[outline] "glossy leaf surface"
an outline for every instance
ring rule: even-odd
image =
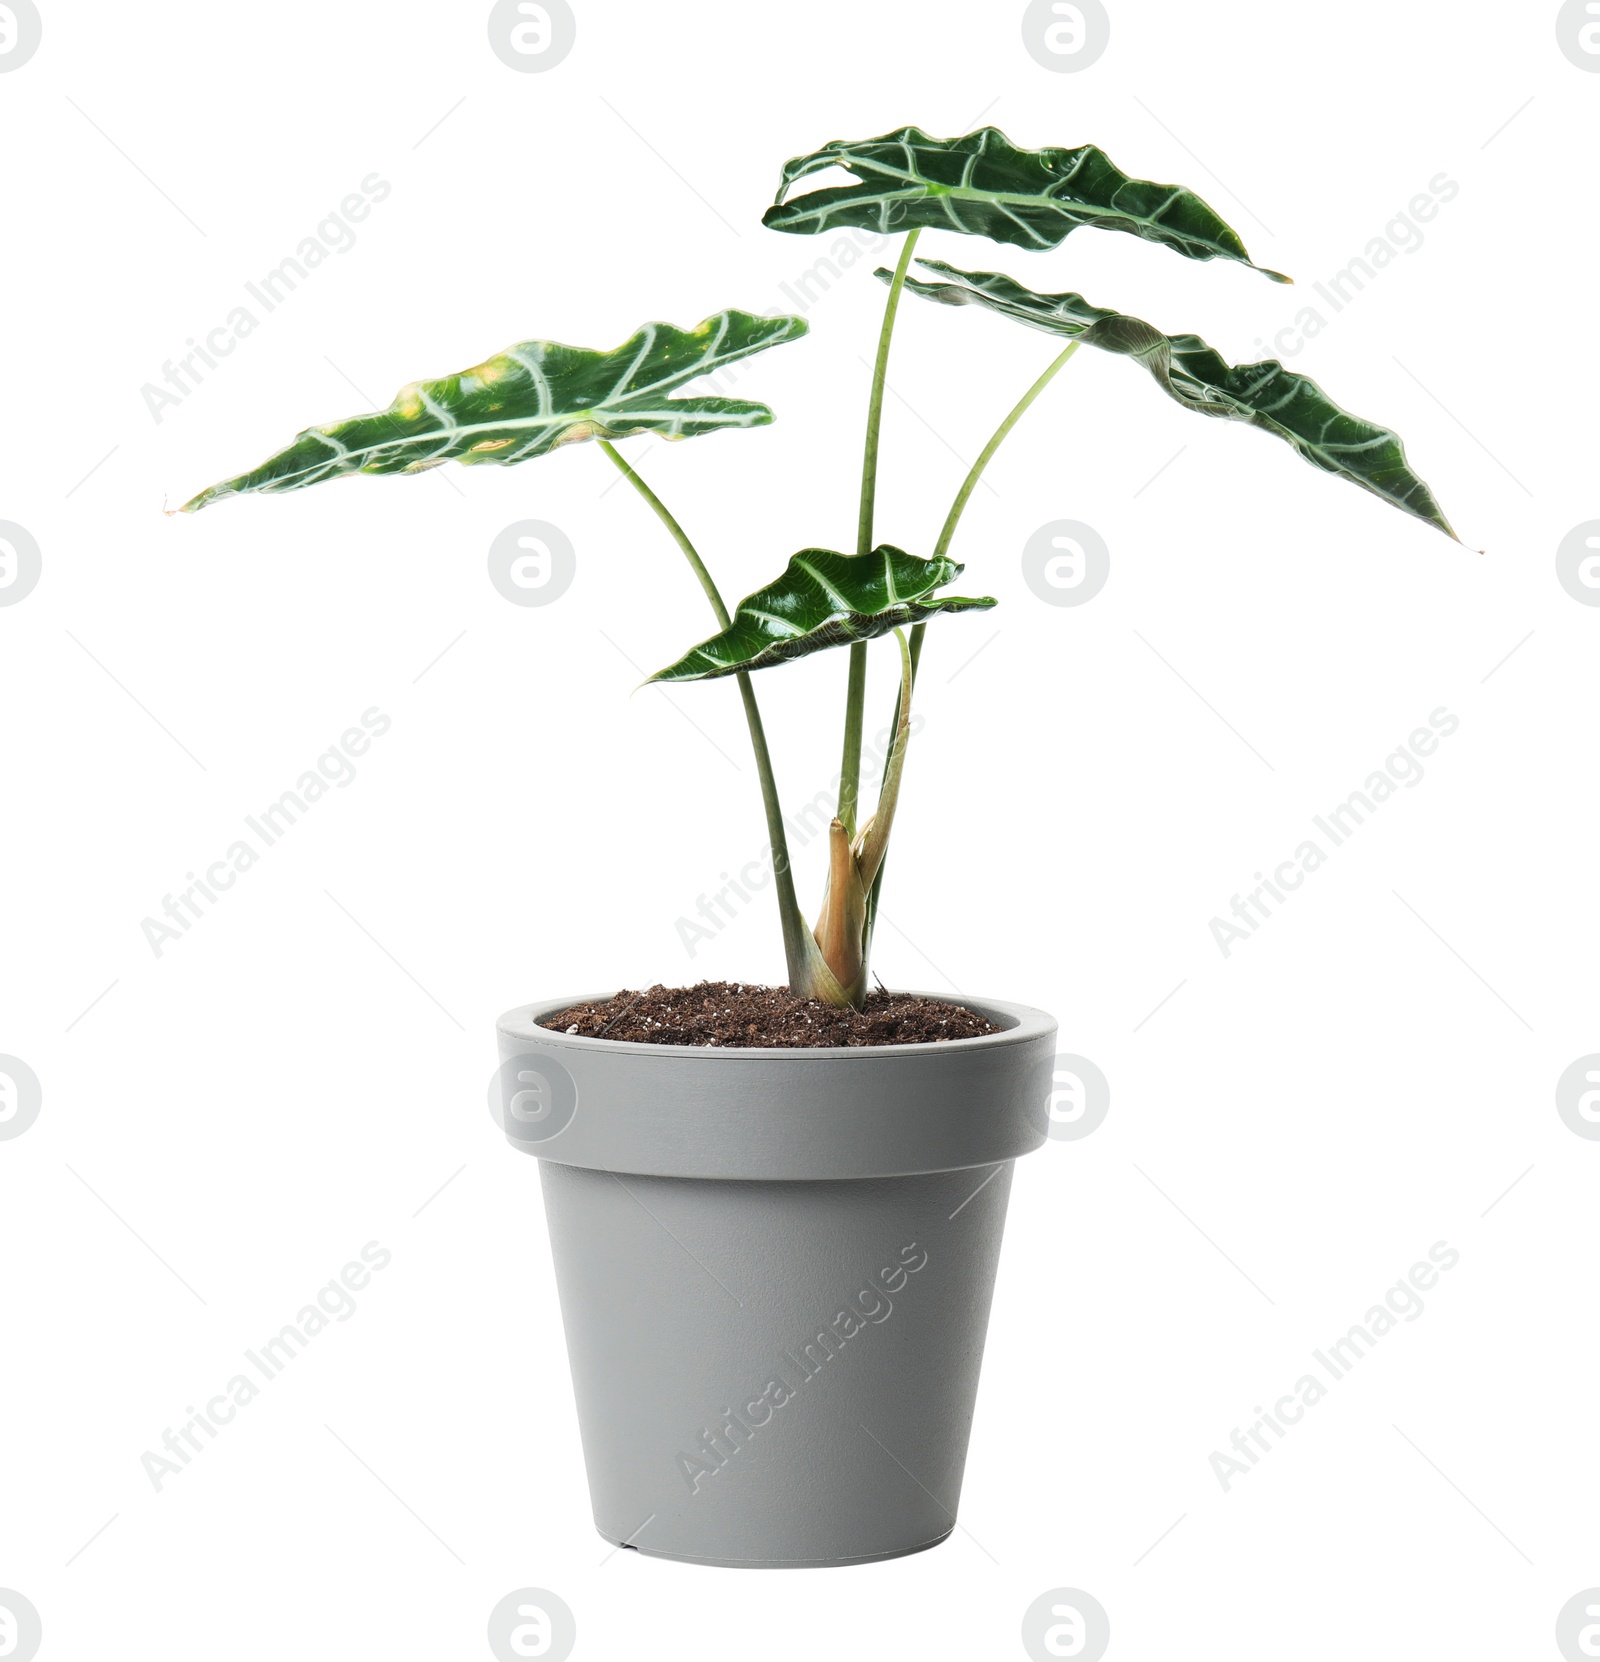
[[[1015,146],[1000,130],[989,126],[953,140],[937,139],[912,126],[870,140],[835,142],[785,163],[777,199],[762,220],[770,229],[813,235],[843,227],[862,227],[886,234],[924,227],[974,234],[1036,250],[1057,247],[1073,230],[1085,225],[1132,234],[1197,260],[1221,258],[1252,264],[1241,238],[1200,197],[1182,187],[1134,179],[1120,171],[1096,145],[1028,150]],[[790,200],[791,189],[810,174],[841,167],[856,177],[857,184],[825,187]],[[1279,273],[1263,271],[1275,281],[1291,281]]]
[[[937,615],[994,607],[994,598],[934,597],[933,591],[953,580],[965,568],[949,559],[922,559],[885,544],[865,556],[809,548],[793,556],[781,577],[738,603],[731,625],[649,679],[653,682],[697,681],[761,669],[833,648],[871,639]]]
[[[614,351],[600,351],[545,341],[526,341],[458,374],[406,385],[387,409],[308,429],[257,468],[203,491],[183,506],[189,513],[224,497],[258,492],[282,493],[353,473],[417,473],[449,461],[509,465],[533,459],[569,443],[651,432],[671,441],[726,429],[767,425],[774,416],[765,404],[721,396],[672,397],[675,389],[762,350],[803,336],[809,327],[801,317],[765,317],[730,309],[707,319],[690,331],[661,323],[647,324]]]
[[[1291,372],[1274,360],[1232,367],[1200,337],[1190,334],[1168,336],[1140,319],[1091,305],[1076,293],[1040,294],[997,272],[964,271],[940,261],[921,260],[916,263],[948,280],[939,283],[908,278],[906,288],[924,298],[952,305],[977,305],[1049,333],[1138,360],[1172,399],[1199,414],[1247,423],[1286,441],[1310,464],[1351,482],[1453,537],[1454,533],[1428,486],[1410,469],[1398,434],[1344,411],[1310,378]]]

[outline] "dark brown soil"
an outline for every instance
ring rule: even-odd
[[[578,1005],[543,1018],[542,1026],[580,1036],[664,1045],[708,1047],[854,1047],[936,1042],[979,1036],[1002,1031],[987,1019],[963,1007],[933,999],[874,990],[862,1011],[840,1010],[818,1001],[796,999],[786,989],[707,981],[691,988],[670,988],[657,984],[643,991],[623,991],[604,1002]]]

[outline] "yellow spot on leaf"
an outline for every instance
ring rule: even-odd
[[[556,447],[568,444],[590,440],[603,431],[599,424],[591,421],[578,421],[563,431],[554,442]]]

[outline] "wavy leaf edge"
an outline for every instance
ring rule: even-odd
[[[966,271],[942,261],[922,259],[916,263],[953,281],[938,284],[908,277],[905,287],[921,297],[949,305],[976,305],[1055,336],[1070,338],[1140,362],[1174,402],[1203,415],[1249,424],[1285,440],[1309,464],[1352,483],[1460,542],[1427,484],[1410,469],[1399,434],[1343,409],[1311,378],[1285,368],[1277,359],[1232,366],[1203,339],[1195,334],[1168,335],[1138,317],[1091,305],[1077,293],[1040,294],[1000,272]],[[880,267],[874,275],[888,281],[893,275]],[[1336,442],[1329,437],[1336,427],[1344,430]]]
[[[404,385],[386,409],[307,428],[254,469],[199,492],[178,510],[189,514],[232,495],[283,493],[354,473],[420,473],[452,459],[464,464],[512,465],[591,438],[617,439],[650,432],[672,441],[725,429],[770,425],[775,416],[766,404],[718,395],[671,396],[677,389],[767,348],[803,337],[810,326],[801,316],[755,314],[732,308],[708,316],[691,330],[660,322],[643,324],[617,348],[605,351],[543,340],[522,341],[461,372]]]
[[[1080,225],[1127,232],[1197,260],[1228,259],[1251,267],[1277,283],[1293,282],[1284,274],[1254,264],[1237,232],[1203,199],[1185,187],[1137,179],[1125,173],[1095,144],[1025,150],[996,127],[986,126],[954,139],[939,139],[914,125],[867,140],[836,140],[784,163],[777,196],[762,218],[767,228],[794,234],[818,234],[839,226],[860,225],[887,234],[920,226],[981,235],[1036,250],[1056,247]],[[812,174],[836,166],[856,176],[856,185],[824,187],[791,201],[793,185]]]
[[[995,597],[933,596],[933,592],[960,576],[965,567],[945,557],[925,560],[885,543],[865,555],[853,555],[820,548],[807,548],[791,556],[781,576],[739,601],[728,627],[698,644],[643,684],[708,680],[772,667],[839,646],[869,640],[936,616],[993,608]]]

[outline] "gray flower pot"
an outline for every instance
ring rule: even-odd
[[[967,1000],[1005,1031],[936,1045],[804,1050],[662,1047],[569,1036],[537,1027],[535,1017],[583,1001],[575,996],[519,1008],[500,1019],[500,1117],[511,1145],[538,1158],[596,1526],[609,1541],[666,1558],[741,1567],[840,1565],[889,1558],[936,1545],[953,1530],[1014,1161],[1045,1141],[1056,1022],[1039,1010],[988,1000]]]

